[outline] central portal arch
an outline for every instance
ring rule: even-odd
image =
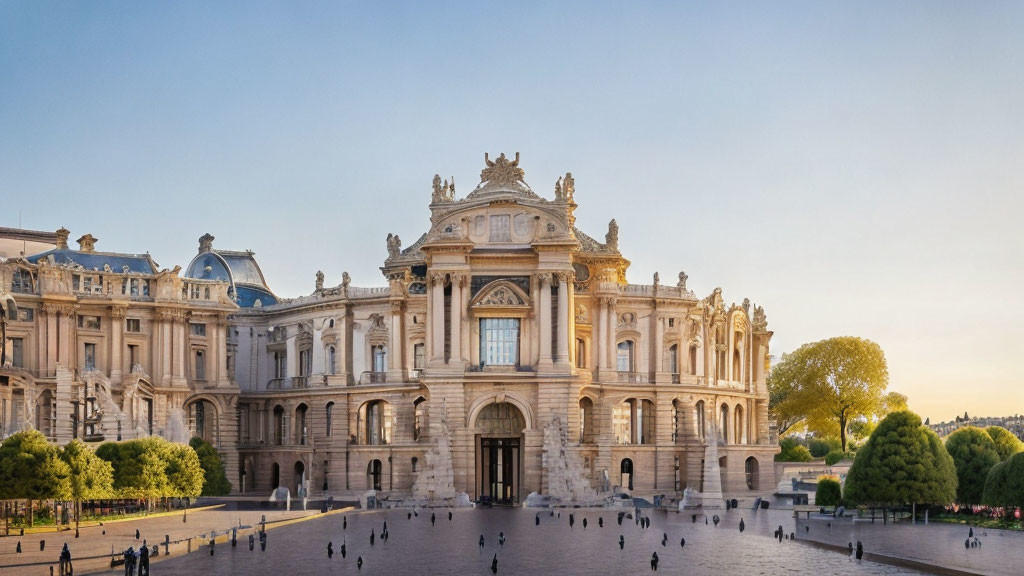
[[[520,498],[519,489],[522,482],[522,456],[523,432],[526,427],[526,419],[521,411],[510,402],[493,402],[480,409],[474,422],[476,441],[476,488],[479,499],[511,504],[517,502]]]

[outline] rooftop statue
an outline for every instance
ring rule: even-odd
[[[389,233],[387,237],[387,247],[389,256],[387,257],[390,259],[398,258],[400,255],[401,243],[400,236]]]
[[[322,271],[318,270],[316,274],[316,278],[315,289],[318,292],[322,292],[324,284],[324,275]]]
[[[487,153],[485,153],[485,158],[486,168],[481,171],[481,182],[486,182],[491,185],[512,185],[523,181],[525,173],[519,166],[520,155],[517,151],[515,159],[510,162],[502,152],[496,160],[491,161]]]
[[[680,271],[678,276],[678,280],[677,287],[685,291],[687,289],[686,286],[688,275],[684,271]]]
[[[608,230],[605,243],[607,248],[611,250],[618,250],[618,235],[619,229],[616,220],[612,219],[609,223]]]

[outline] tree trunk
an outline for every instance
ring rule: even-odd
[[[846,452],[847,439],[846,432],[846,419],[844,416],[840,416],[839,420],[840,426],[840,432],[841,448],[842,452]]]
[[[33,527],[34,523],[34,515],[33,500],[29,498],[28,503],[28,510],[29,528]]]

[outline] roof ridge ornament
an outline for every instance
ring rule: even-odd
[[[520,153],[516,151],[515,160],[509,160],[502,152],[497,159],[492,162],[489,158],[489,154],[485,152],[485,161],[486,167],[481,172],[481,184],[486,183],[489,185],[514,185],[521,182],[525,184],[524,180],[525,174],[524,170],[519,167]]]

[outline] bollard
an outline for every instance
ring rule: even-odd
[[[40,551],[43,551],[45,548],[45,540],[40,540],[39,547]]]
[[[165,538],[164,542],[165,550],[164,554],[165,556],[169,555],[169,546],[170,542],[169,539],[169,535],[165,534]]]

